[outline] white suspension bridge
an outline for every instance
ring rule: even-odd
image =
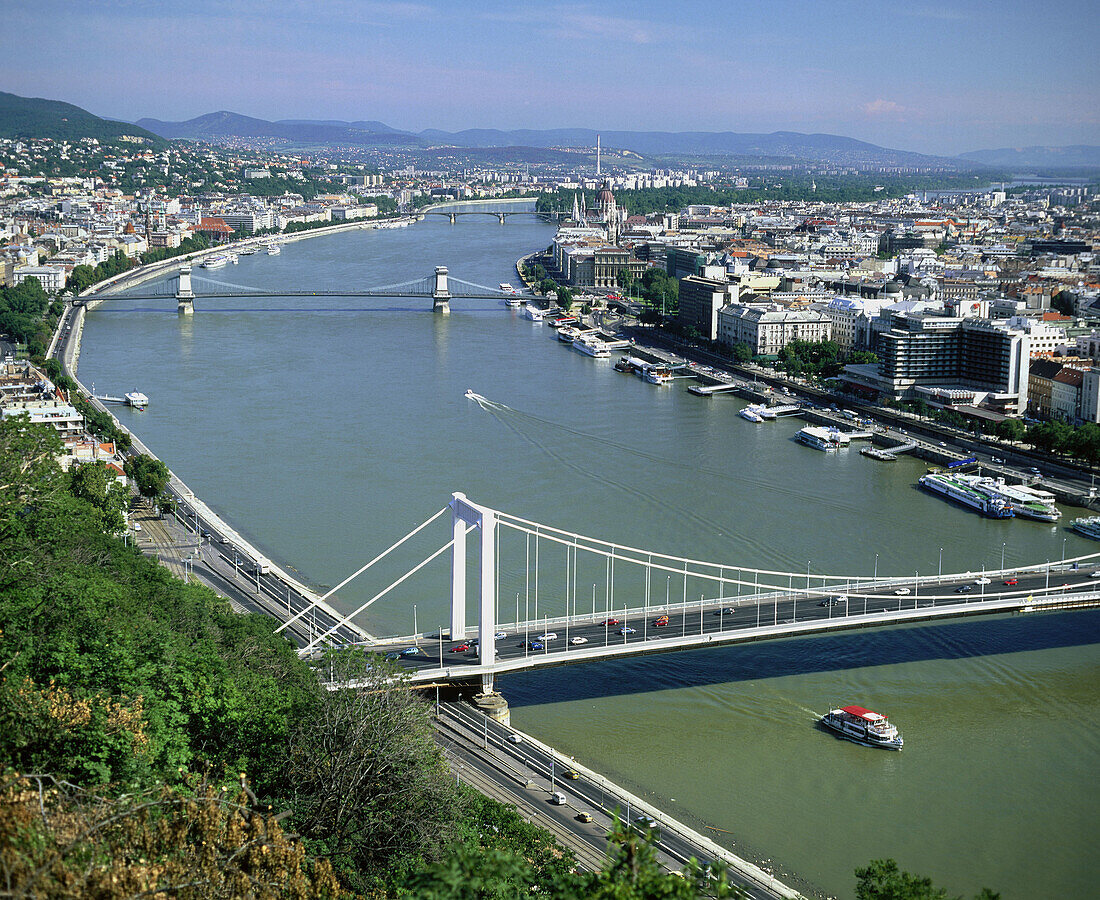
[[[541,667],[807,634],[967,616],[1100,606],[1100,554],[1005,568],[957,573],[893,576],[805,571],[783,571],[695,559],[633,547],[549,526],[479,504],[456,492],[449,503],[315,601],[320,605],[450,513],[449,539],[353,610],[314,634],[300,653],[311,656],[325,647],[344,646],[349,627],[376,602],[397,596],[406,606],[426,596],[411,589],[410,580],[450,552],[450,598],[448,626],[364,645],[400,660],[415,684],[450,682],[478,685],[483,695],[493,694],[496,675]],[[280,632],[311,612],[307,606],[279,627]],[[470,579],[477,585],[472,598],[467,595]]]

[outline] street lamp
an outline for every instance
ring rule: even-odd
[[[419,634],[417,624],[417,609],[416,604],[413,604],[414,629],[414,637]]]
[[[1004,540],[1002,543],[1001,566],[1001,571],[1003,575],[1005,568],[1005,557],[1006,543]]]
[[[938,578],[942,578],[942,557],[943,549],[941,546],[939,549]]]
[[[877,581],[877,573],[879,553],[875,553],[874,570],[874,580]]]

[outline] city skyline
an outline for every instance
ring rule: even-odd
[[[1092,51],[1098,31],[1089,4],[1066,0],[1036,19],[1034,8],[1021,2],[868,7],[852,2],[833,3],[824,18],[819,3],[732,4],[703,0],[672,6],[658,3],[507,3],[488,0],[471,10],[432,0],[401,2],[335,0],[222,3],[200,0],[181,7],[119,0],[76,6],[56,0],[31,5],[20,0],[7,9],[11,49],[0,66],[5,91],[72,102],[106,118],[183,120],[221,109],[266,119],[379,120],[401,131],[580,127],[632,131],[832,132],[888,147],[944,155],[1007,146],[1100,144],[1100,118],[1095,101],[1100,65]],[[63,47],[44,64],[43,47]]]

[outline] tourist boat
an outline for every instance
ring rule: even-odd
[[[530,303],[528,303],[525,308],[525,317],[534,322],[541,322],[544,317],[544,310]]]
[[[594,336],[582,335],[573,340],[573,344],[574,348],[587,355],[598,358],[610,358],[611,352],[605,342]]]
[[[1093,516],[1091,517],[1084,517],[1075,519],[1071,525],[1071,529],[1076,532],[1091,539],[1100,540],[1100,516]]]
[[[1054,495],[1046,491],[1023,485],[1008,485],[1003,478],[995,478],[967,475],[957,475],[958,480],[991,497],[1002,500],[1011,507],[1015,515],[1048,522],[1057,521],[1061,514],[1055,504],[1056,499]]]
[[[266,251],[268,255],[279,255],[281,252],[281,247],[278,243],[273,243],[268,245]]]
[[[259,248],[254,245],[246,245],[241,247],[237,251],[238,255],[251,255],[256,253]]]
[[[498,286],[500,291],[507,293],[515,293],[515,288],[509,283],[501,282]]]
[[[237,253],[231,251],[227,253],[227,259],[229,263],[234,264],[238,263],[239,259]]]
[[[835,428],[809,426],[800,430],[796,436],[797,440],[806,445],[824,452],[834,452],[840,447],[850,442],[848,436]]]
[[[572,344],[575,339],[581,335],[580,331],[578,329],[571,326],[563,326],[557,330],[557,339],[562,342]]]
[[[656,365],[647,367],[643,376],[645,381],[655,385],[662,386],[671,384],[673,380],[673,375],[671,370],[665,366]]]
[[[225,267],[229,261],[228,256],[221,254],[217,254],[208,257],[201,263],[202,267],[208,269],[213,269]]]
[[[847,706],[842,708],[833,709],[820,719],[821,724],[848,740],[868,746],[900,751],[903,747],[903,740],[896,727],[890,724],[887,717],[859,706]]]
[[[752,406],[748,406],[739,411],[738,415],[747,420],[754,423],[759,424],[763,423],[763,419]]]
[[[646,364],[643,360],[624,354],[614,366],[615,370],[627,374],[639,373]]]
[[[975,510],[988,517],[995,518],[1010,518],[1014,516],[1013,509],[1003,500],[989,496],[965,483],[958,478],[941,473],[929,473],[919,478],[920,486],[957,503]]]
[[[125,394],[124,396],[127,404],[132,407],[139,410],[144,410],[149,402],[148,397],[142,393],[137,391],[133,391]]]

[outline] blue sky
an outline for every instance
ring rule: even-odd
[[[65,100],[112,118],[184,119],[223,108],[260,118],[376,119],[401,129],[588,127],[600,129],[830,132],[899,148],[947,154],[990,147],[1100,143],[1100,19],[1091,0],[956,2],[841,0],[561,2],[407,0],[162,0],[5,0],[0,88],[19,94]]]

